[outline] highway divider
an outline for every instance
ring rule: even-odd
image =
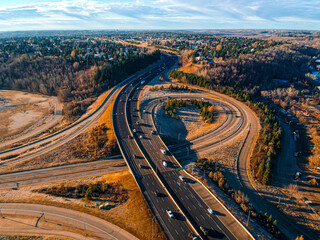
[[[193,224],[189,219],[185,213],[176,201],[172,195],[172,194],[165,185],[161,179],[158,175],[158,174],[155,170],[153,164],[146,156],[144,152],[141,148],[139,143],[137,142],[136,138],[131,129],[128,122],[127,113],[127,104],[128,100],[132,94],[133,92],[140,83],[139,83],[134,86],[134,87],[129,93],[125,103],[125,113],[126,123],[131,135],[132,135],[135,143],[137,147],[146,160],[151,169],[156,177],[158,181],[167,193],[169,197],[175,206],[179,209],[181,213],[185,218],[187,222],[194,232],[195,233],[202,239],[201,235],[197,230]]]

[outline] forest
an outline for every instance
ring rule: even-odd
[[[80,67],[78,62],[71,63],[66,59],[58,57],[41,57],[33,58],[23,55],[12,58],[0,60],[0,88],[5,89],[23,90],[34,93],[40,93],[48,95],[57,95],[60,101],[65,104],[64,112],[67,118],[71,119],[84,113],[88,107],[100,93],[111,88],[133,73],[142,69],[148,65],[160,59],[160,52],[156,51],[150,54],[132,55],[121,61],[117,62],[106,63],[102,65],[97,65]]]

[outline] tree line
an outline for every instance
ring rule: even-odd
[[[60,101],[65,104],[64,111],[67,118],[71,119],[84,113],[88,107],[100,93],[111,88],[133,73],[142,69],[148,65],[160,59],[160,51],[156,51],[150,54],[144,54],[136,56],[132,56],[119,62],[105,64],[102,66],[87,66],[79,69],[79,63],[76,62],[72,64],[63,58],[43,57],[33,59],[21,56],[6,60],[0,60],[0,88],[5,89],[23,90],[34,93],[39,93],[49,95],[57,95]]]

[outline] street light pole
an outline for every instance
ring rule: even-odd
[[[248,226],[250,217],[250,210],[249,210],[247,222],[247,226]]]
[[[154,238],[154,234],[153,225],[154,220],[156,216],[160,216],[157,214],[152,218],[152,238]]]

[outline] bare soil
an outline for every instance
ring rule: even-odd
[[[86,140],[90,131],[95,127],[102,124],[106,125],[108,129],[107,134],[108,140],[106,145],[111,148],[115,149],[110,151],[113,153],[108,152],[108,154],[102,157],[106,157],[113,154],[118,154],[115,136],[112,125],[112,112],[114,99],[110,104],[106,110],[98,120],[83,133],[78,136],[65,144],[64,145],[44,154],[38,157],[33,158],[29,160],[18,163],[9,167],[0,169],[0,173],[5,173],[35,169],[39,169],[41,168],[59,166],[67,164],[82,162],[86,162],[91,161],[96,159],[93,158],[76,156],[75,153],[84,148],[83,144]],[[89,108],[88,112],[92,112],[100,106],[103,101],[108,95],[110,91],[109,91],[102,94],[94,104]]]
[[[7,137],[14,135],[34,125],[37,125],[44,120],[44,118],[54,112],[54,102],[53,98],[48,96],[23,92],[7,90],[0,90],[0,120],[1,118],[0,127],[0,141]]]

